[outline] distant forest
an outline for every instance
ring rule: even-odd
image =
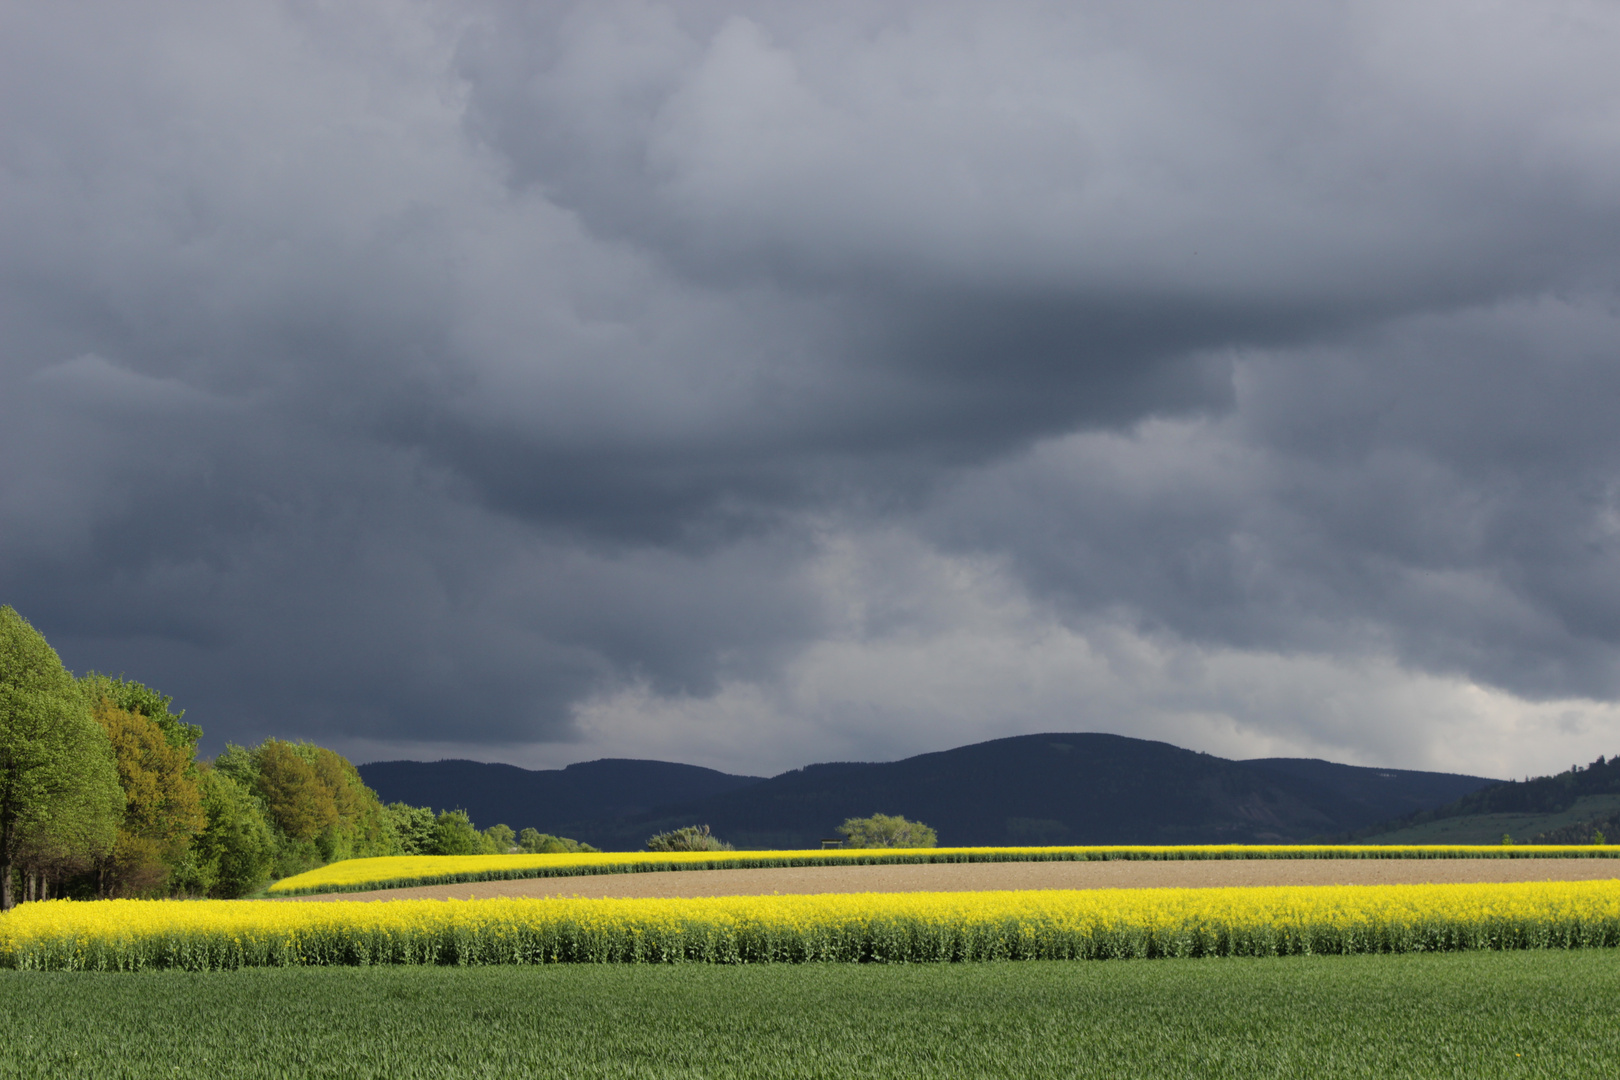
[[[60,897],[242,897],[262,890],[271,880],[346,858],[404,854],[462,854],[578,850],[574,842],[497,824],[481,832],[458,809],[439,813],[400,802],[384,806],[347,759],[316,744],[268,739],[253,748],[231,745],[213,761],[199,760],[195,751],[203,730],[172,709],[172,698],[133,680],[93,673],[75,678],[40,633],[10,606],[0,607],[0,911],[21,901]]]
[[[1589,766],[1573,765],[1567,772],[1489,785],[1442,806],[1414,812],[1357,832],[1346,834],[1345,839],[1356,841],[1400,830],[1458,818],[1484,818],[1512,814],[1551,816],[1574,809],[1582,799],[1620,796],[1620,757],[1606,758],[1600,755]],[[1533,844],[1602,844],[1620,839],[1620,812],[1600,811],[1578,821],[1526,837]]]

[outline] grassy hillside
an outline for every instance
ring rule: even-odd
[[[1384,844],[1490,844],[1499,842],[1506,832],[1518,843],[1529,843],[1548,833],[1620,813],[1620,795],[1579,796],[1568,808],[1550,813],[1520,812],[1477,814],[1439,818],[1377,834],[1360,842]]]
[[[1418,812],[1348,835],[1353,841],[1376,844],[1497,843],[1505,832],[1519,842],[1579,842],[1590,837],[1592,824],[1607,822],[1620,816],[1620,759],[1599,758],[1594,763],[1555,775],[1488,785],[1443,806]],[[1609,839],[1620,841],[1620,834]]]

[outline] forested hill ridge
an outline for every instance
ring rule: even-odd
[[[695,823],[709,824],[716,835],[743,848],[814,846],[846,819],[881,812],[923,821],[937,829],[941,845],[1110,843],[1277,842],[1308,840],[1449,802],[1494,780],[1454,774],[1356,767],[1306,759],[1229,760],[1157,742],[1096,733],[1056,733],[1005,738],[888,763],[819,763],[759,781],[717,774],[730,789],[630,812],[525,818],[608,850],[637,850],[651,834]],[[644,801],[644,792],[613,790],[614,769],[630,763],[594,762],[547,774],[514,775],[509,768],[460,762],[415,774],[433,778],[433,788],[389,787],[369,764],[360,773],[388,797],[445,806],[474,806],[482,787],[530,782],[537,793],[525,806],[538,806],[560,774],[574,771],[604,785],[591,797],[604,804]],[[397,763],[389,763],[389,779],[412,775]],[[484,816],[505,820],[519,815],[513,810]]]
[[[936,829],[941,845],[1253,843],[1302,841],[1449,801],[1492,782],[1485,778],[1280,760],[1239,762],[1162,743],[1099,733],[1053,733],[1000,739],[887,763],[812,765],[739,790],[616,823],[577,823],[570,832],[603,847],[630,848],[647,834],[697,820],[739,847],[807,846],[816,843],[845,819],[880,812],[923,821]]]
[[[530,770],[511,765],[451,759],[434,762],[386,761],[358,765],[359,774],[384,802],[400,801],[440,809],[464,809],[474,821],[505,822],[564,822],[631,817],[668,804],[704,799],[760,782],[764,778],[734,775],[703,767],[652,760],[600,759],[551,770]]]
[[[1504,832],[1521,842],[1590,843],[1597,833],[1620,840],[1620,758],[1608,759],[1601,756],[1588,766],[1573,765],[1568,771],[1553,775],[1494,783],[1439,806],[1412,811],[1349,834],[1348,838],[1382,842],[1386,836],[1406,842],[1434,839],[1444,843],[1456,836],[1477,842],[1495,842]]]

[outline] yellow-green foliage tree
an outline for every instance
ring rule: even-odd
[[[332,750],[307,743],[269,739],[250,750],[232,746],[214,764],[258,795],[278,836],[275,876],[286,876],[321,864],[342,859],[399,853],[399,849],[376,795],[364,783],[352,764]]]
[[[112,853],[99,862],[98,892],[102,895],[135,896],[167,893],[171,876],[185,862],[193,838],[207,825],[190,744],[174,745],[154,718],[119,707],[106,697],[93,704],[92,715],[106,733],[113,748],[119,780],[127,802]]]
[[[133,680],[91,672],[78,679],[87,701],[93,704],[105,700],[118,708],[143,715],[155,722],[171,745],[184,748],[194,755],[196,745],[202,734],[201,727],[183,722],[184,710],[175,713],[172,708],[172,698]]]
[[[8,910],[15,904],[14,873],[21,858],[31,883],[40,873],[63,872],[78,858],[90,857],[109,844],[122,802],[109,741],[92,719],[82,691],[43,636],[9,605],[0,607],[0,910]]]
[[[318,775],[315,768],[293,744],[270,738],[255,751],[258,779],[258,789],[274,822],[284,835],[295,841],[311,841],[338,821],[337,788],[329,776]]]

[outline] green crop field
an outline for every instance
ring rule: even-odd
[[[1608,1075],[1620,1053],[1614,1002],[1620,998],[1620,951],[1587,950],[1351,957],[918,965],[619,966],[263,969],[234,972],[107,974],[0,971],[0,1077],[376,1077],[380,1078],[641,1077],[1556,1077]]]

